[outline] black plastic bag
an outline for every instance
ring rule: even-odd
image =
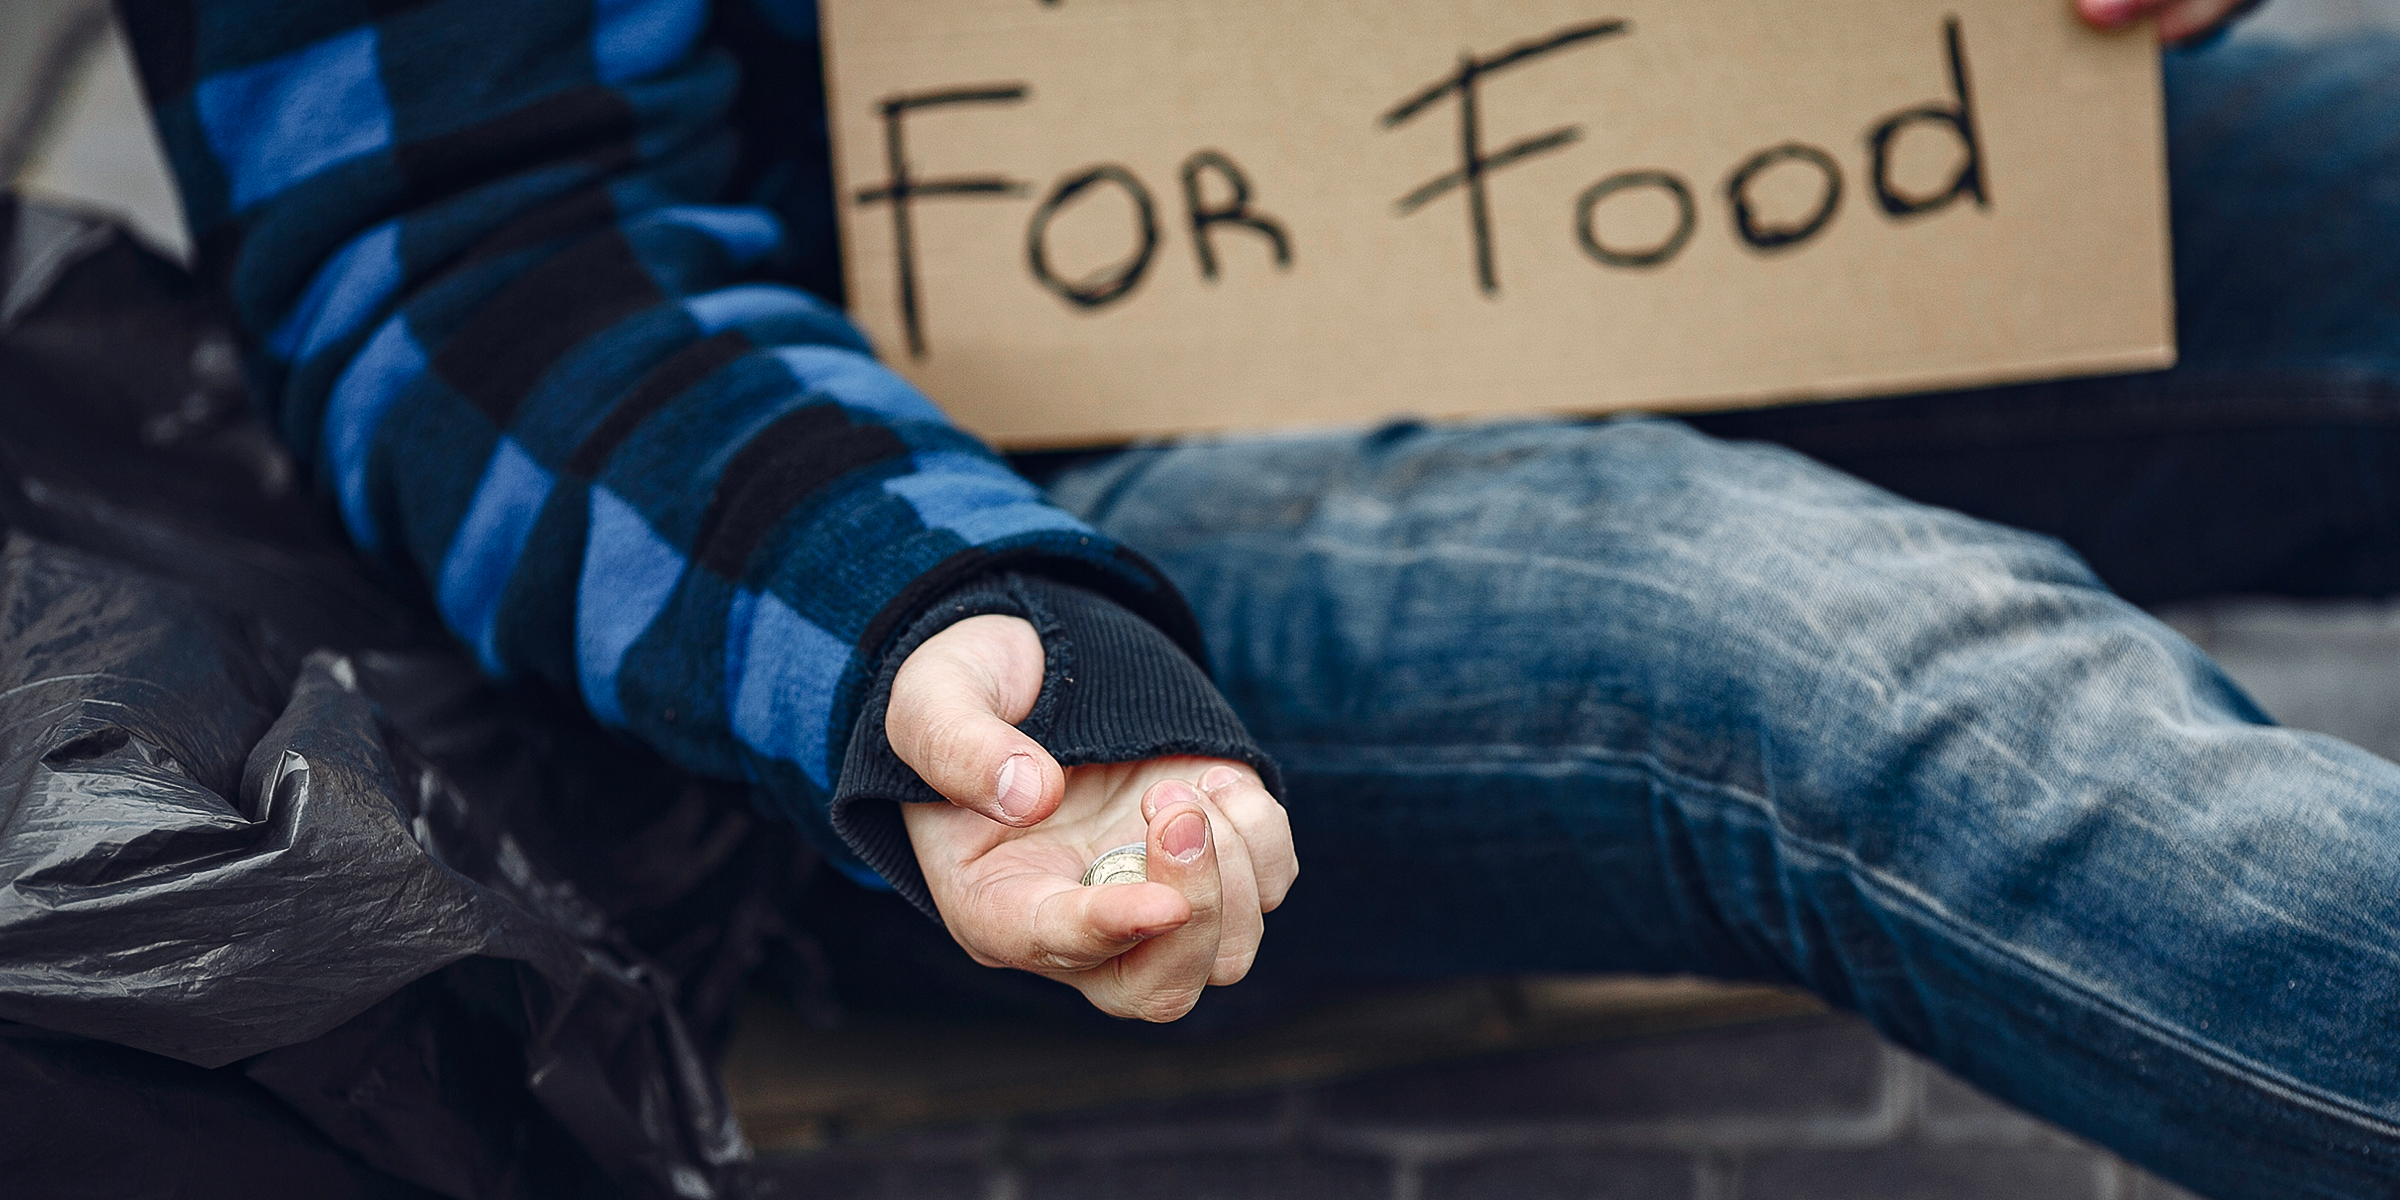
[[[736,1195],[749,1193],[748,1155],[714,1071],[742,982],[765,956],[802,978],[811,960],[780,914],[812,864],[786,831],[755,816],[743,789],[691,779],[540,692],[496,689],[415,605],[363,572],[245,399],[231,345],[202,288],[112,227],[0,199],[9,275],[0,295],[0,639],[0,1175],[11,1194]]]

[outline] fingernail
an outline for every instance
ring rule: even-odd
[[[1033,812],[1038,800],[1036,784],[1039,774],[1029,755],[1017,754],[1008,758],[1000,770],[997,778],[998,806],[1010,818],[1023,819]]]
[[[1207,835],[1207,821],[1201,814],[1187,812],[1171,820],[1161,836],[1161,846],[1171,858],[1183,863],[1189,863],[1197,859],[1206,845]]]
[[[2097,24],[2108,27],[2120,26],[2131,21],[2136,14],[2136,0],[2082,0],[2082,7],[2087,19]]]
[[[1200,782],[1201,789],[1212,793],[1234,785],[1240,781],[1240,773],[1229,767],[1220,765],[1211,768],[1202,775]]]

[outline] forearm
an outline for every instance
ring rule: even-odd
[[[343,10],[235,0],[169,5],[128,0],[126,17],[209,276],[223,285],[254,348],[252,370],[284,435],[307,459],[356,543],[426,595],[493,674],[541,676],[696,772],[757,781],[837,858],[826,810],[867,692],[892,644],[939,596],[970,577],[1015,565],[1088,583],[1192,641],[1175,593],[1147,566],[1053,506],[870,354],[840,313],[795,289],[751,282],[773,264],[784,231],[763,211],[713,204],[732,164],[730,65],[698,44],[704,4],[634,6],[641,28],[541,5],[437,6],[352,25]]]

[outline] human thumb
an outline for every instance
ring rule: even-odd
[[[896,755],[936,791],[958,805],[1008,826],[1034,825],[1054,812],[1064,794],[1064,773],[1050,755],[1014,725],[1030,712],[1042,685],[1045,661],[1039,635],[1028,622],[1012,616],[982,615],[961,620],[923,643],[905,660],[895,678],[886,717],[886,733]]]
[[[2076,9],[2085,20],[2102,29],[2114,29],[2126,25],[2160,7],[2164,0],[2076,0]]]

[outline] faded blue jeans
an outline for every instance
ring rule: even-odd
[[[1221,686],[1285,770],[1304,876],[1266,936],[1261,980],[1562,970],[1685,971],[1803,985],[1989,1090],[2201,1190],[2222,1195],[2390,1195],[2400,1169],[2400,767],[2333,739],[2277,728],[2200,651],[2101,582],[2114,577],[2145,601],[2227,588],[2312,594],[2391,591],[2400,571],[2400,47],[2376,44],[2305,56],[2230,47],[2170,62],[2183,367],[2157,376],[1714,418],[1718,433],[1775,438],[1818,455],[1645,419],[1382,430],[1301,438],[1194,441],[1085,459],[1057,471],[1054,495],[1167,568],[1200,612]],[[1838,461],[1941,508],[1831,468]]]

